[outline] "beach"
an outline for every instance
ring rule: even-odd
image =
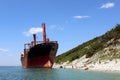
[[[68,62],[65,63],[61,65],[58,65],[58,64],[53,67],[56,68],[64,68],[68,69],[66,68],[76,69],[89,70],[99,71],[103,71],[116,72],[120,72],[120,59],[106,60],[105,60],[101,62],[97,61],[99,62],[87,64],[83,61],[85,61],[88,59],[84,60],[86,59],[80,61],[80,59],[79,59],[77,60],[76,60],[68,64]]]
[[[106,71],[110,71],[114,72],[112,71],[117,72],[115,71],[120,72],[120,59],[115,59],[111,61],[109,60],[108,60],[104,62],[93,64],[88,65],[88,68],[91,70]]]

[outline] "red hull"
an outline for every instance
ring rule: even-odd
[[[41,56],[33,58],[26,59],[28,58],[24,58],[23,62],[22,60],[23,63],[22,64],[23,68],[52,68],[54,61],[52,60],[55,60],[51,57],[47,56]]]
[[[21,55],[21,59],[22,67],[25,68],[52,68],[54,62],[54,58],[55,58],[58,47],[58,45],[55,41],[55,43],[47,43],[43,44],[45,43],[39,44],[33,47],[29,50],[28,51],[26,50],[25,49],[24,54]]]
[[[45,43],[37,44],[37,45],[33,47],[28,50],[26,50],[25,49],[24,54],[21,55],[21,59],[22,67],[25,68],[52,68],[54,62],[54,58],[55,58],[58,47],[58,46],[57,42],[53,42],[49,43]]]

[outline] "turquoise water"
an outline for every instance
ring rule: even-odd
[[[120,73],[113,73],[103,72],[91,71],[87,70],[89,71],[82,70],[72,69],[24,69],[20,67],[0,67],[0,80],[120,80]]]

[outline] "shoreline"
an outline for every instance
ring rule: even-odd
[[[58,68],[71,69],[78,69],[83,70],[96,71],[109,72],[117,72],[118,73],[119,72],[120,74],[120,59],[116,59],[112,60],[108,60],[98,63],[96,63],[92,64],[94,63],[88,64],[82,64],[84,63],[80,64],[79,62],[76,64],[75,64],[71,63],[73,64],[69,63],[70,64],[66,63],[62,64],[63,65],[56,64],[55,63],[54,68]]]

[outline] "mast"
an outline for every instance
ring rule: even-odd
[[[42,23],[43,35],[43,42],[46,43],[46,28],[45,23]]]

